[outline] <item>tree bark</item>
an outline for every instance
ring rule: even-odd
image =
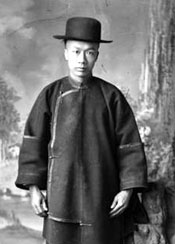
[[[175,48],[174,50],[175,42],[175,0],[151,0],[150,5],[150,32],[147,49],[145,53],[145,60],[141,83],[140,86],[142,89],[141,93],[142,93],[143,104],[148,107],[153,109],[153,114],[151,118],[156,126],[153,129],[153,136],[159,138],[163,145],[165,144],[170,144],[171,150],[167,152],[168,159],[165,160],[166,153],[163,158],[158,160],[156,176],[157,182],[153,182],[158,186],[154,190],[150,187],[148,191],[144,196],[144,203],[148,211],[150,216],[155,216],[157,219],[157,215],[154,215],[154,210],[150,210],[149,206],[157,203],[157,199],[159,199],[159,204],[158,208],[161,209],[160,216],[162,213],[165,217],[155,224],[155,222],[151,220],[148,230],[149,233],[145,242],[149,240],[150,244],[174,243],[175,237],[175,190],[175,165],[174,161],[175,153],[175,81],[174,83],[175,75]],[[149,172],[154,168],[154,162],[152,161],[149,166]],[[160,167],[164,167],[166,171],[160,170]],[[150,239],[150,235],[155,238]],[[162,175],[157,175],[161,172]],[[149,181],[152,180],[150,176]],[[150,198],[151,195],[155,197]],[[161,189],[165,189],[162,192]]]

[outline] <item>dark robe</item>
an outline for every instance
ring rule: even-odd
[[[120,191],[126,189],[134,188],[135,192],[144,189],[147,183],[147,172],[145,156],[143,147],[132,111],[126,100],[120,91],[113,85],[105,81],[95,77],[91,77],[87,83],[77,86],[70,78],[66,77],[49,85],[41,92],[32,109],[26,124],[23,142],[20,153],[19,162],[19,171],[16,183],[17,187],[28,189],[29,185],[36,185],[41,189],[47,189],[47,201],[49,212],[44,224],[44,236],[50,244],[121,244],[124,236],[133,231],[134,225],[134,212],[139,211],[140,207],[136,193],[131,197],[130,205],[123,215],[113,218],[109,218],[110,207],[115,195]],[[146,217],[142,216],[143,218],[143,223]]]

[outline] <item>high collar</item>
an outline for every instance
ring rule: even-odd
[[[91,75],[88,79],[82,82],[81,83],[76,81],[69,76],[68,79],[68,81],[72,87],[79,89],[82,88],[87,88],[90,84],[92,82],[93,76]]]

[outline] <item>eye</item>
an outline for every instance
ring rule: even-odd
[[[80,54],[80,51],[78,50],[74,50],[72,51],[74,54],[78,54],[76,55]]]
[[[89,56],[95,56],[96,52],[92,50],[89,50],[85,53]]]

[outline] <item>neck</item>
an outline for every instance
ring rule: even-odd
[[[70,74],[69,76],[70,78],[71,79],[76,83],[80,85],[83,83],[84,83],[84,84],[88,82],[89,78],[92,77],[92,74],[87,75],[89,76],[83,77],[75,77]]]

